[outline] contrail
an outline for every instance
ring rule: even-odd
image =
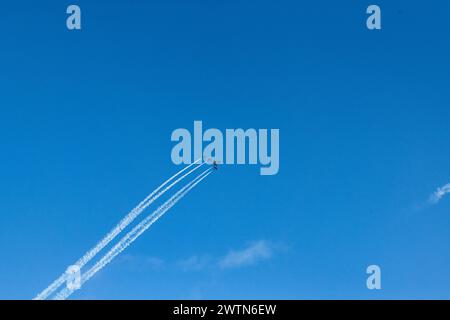
[[[194,162],[181,170],[175,174],[163,183],[149,195],[143,200],[138,205],[134,210],[136,210],[143,205],[147,201],[151,198],[160,190],[170,182],[182,173],[187,170],[191,167],[199,163],[202,159],[200,158]],[[202,165],[204,164],[203,162]]]
[[[74,264],[81,269],[87,263],[100,251],[106,246],[141,213],[147,207],[166,192],[172,188],[172,187],[205,164],[204,162],[194,168],[176,180],[164,189],[164,187],[177,177],[187,170],[201,161],[201,159],[194,162],[174,175],[164,182],[144,199],[117,224],[109,233],[81,258]],[[65,272],[32,300],[41,300],[45,299],[61,286],[66,280],[66,273]]]
[[[450,182],[442,187],[438,188],[430,197],[429,201],[433,204],[437,204],[447,193],[450,193]]]
[[[82,275],[81,286],[85,283],[114,259],[118,255],[126,249],[130,245],[141,235],[155,222],[161,217],[199,183],[213,172],[211,168],[203,172],[181,189],[162,205],[129,232],[107,253],[90,269]],[[55,297],[55,300],[63,300],[69,297],[75,290],[66,287],[59,292]]]

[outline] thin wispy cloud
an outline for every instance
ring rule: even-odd
[[[177,265],[180,266],[183,271],[199,271],[203,270],[209,266],[211,265],[211,257],[204,255],[202,256],[195,255],[179,261],[178,261]]]
[[[234,268],[251,265],[263,260],[266,260],[272,257],[273,253],[273,248],[269,242],[262,240],[252,243],[243,249],[239,250],[232,250],[219,261],[219,267],[223,269]]]
[[[250,243],[242,249],[234,249],[222,256],[202,255],[193,255],[187,258],[178,261],[176,265],[184,271],[200,271],[220,269],[229,269],[242,267],[256,264],[264,260],[268,260],[273,256],[275,249],[279,249],[281,245],[275,245],[271,242],[264,240],[258,240]]]
[[[432,204],[437,204],[446,194],[450,193],[450,182],[442,187],[438,188],[429,198],[429,202]]]

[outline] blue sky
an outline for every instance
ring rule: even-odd
[[[1,149],[0,190],[0,299],[31,299],[88,250],[131,209],[165,179],[181,168],[171,164],[171,132],[178,128],[192,129],[194,120],[202,120],[205,128],[280,128],[280,174],[260,177],[258,166],[223,166],[217,174],[209,177],[137,241],[128,250],[71,297],[75,299],[202,299],[242,298],[333,299],[450,298],[450,195],[433,205],[426,203],[431,193],[450,181],[449,156],[450,84],[448,1],[376,1],[382,10],[382,31],[368,31],[365,25],[367,1],[228,1],[223,3],[203,1],[75,1],[82,9],[82,31],[70,32],[65,27],[65,10],[70,3],[39,1],[4,2],[0,6],[1,49],[0,54],[0,145]],[[366,266],[377,263],[382,269],[382,291],[369,291],[366,287]]]

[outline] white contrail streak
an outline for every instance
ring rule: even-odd
[[[437,204],[446,194],[450,193],[450,183],[445,185],[444,186],[437,189],[430,197],[429,201],[433,204]]]
[[[181,170],[175,174],[163,183],[149,195],[142,201],[138,205],[134,210],[135,210],[143,205],[159,191],[171,181],[175,179],[176,177],[180,175],[191,167],[197,164],[201,161],[201,158],[200,158],[194,162]]]
[[[76,263],[80,268],[88,262],[102,249],[108,244],[124,229],[141,214],[144,210],[161,196],[182,180],[195,171],[201,167],[206,163],[202,163],[185,174],[173,182],[163,190],[159,191],[162,188],[158,188],[156,192],[153,192],[154,195],[148,199],[145,203],[141,202],[142,203],[138,205],[137,209],[133,209],[119,224],[92,249]]]
[[[161,217],[180,200],[191,190],[211,173],[213,172],[211,168],[196,177],[196,178],[181,189],[173,196],[135,227],[127,234],[107,253],[90,269],[82,275],[81,284],[85,283],[114,259],[118,255],[130,245],[141,235],[155,222]],[[56,300],[63,300],[69,297],[75,290],[72,290],[66,287],[59,292],[55,297]]]
[[[201,161],[201,159],[197,160],[171,177],[163,183],[151,193],[121,220],[109,233],[81,258],[74,264],[80,268],[80,269],[87,263],[100,251],[106,246],[141,213],[147,207],[166,192],[172,188],[172,187],[205,164],[204,162],[194,168],[179,178],[169,185],[168,184],[184,172]],[[64,273],[34,298],[34,300],[41,300],[45,299],[61,286],[66,280],[66,273]],[[164,188],[167,184],[168,186]]]

